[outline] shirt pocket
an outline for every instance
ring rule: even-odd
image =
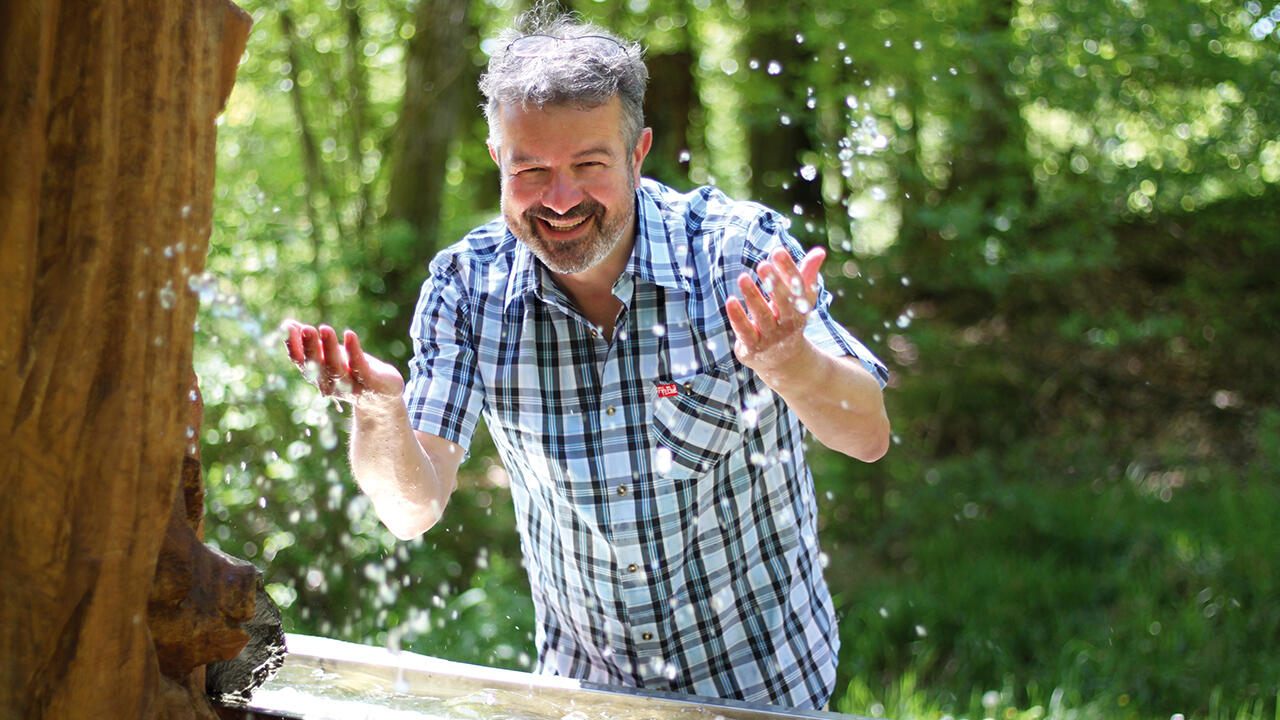
[[[650,389],[654,399],[651,438],[654,444],[654,464],[659,475],[675,478],[688,478],[706,474],[742,442],[738,405],[738,388],[732,371],[717,367],[677,378],[670,382],[654,384]]]

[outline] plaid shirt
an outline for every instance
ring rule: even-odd
[[[536,637],[539,671],[591,681],[808,708],[822,708],[833,688],[838,645],[833,605],[822,575],[812,479],[804,457],[803,428],[784,402],[736,359],[724,305],[741,270],[752,269],[780,242],[797,258],[804,253],[777,215],[759,205],[732,201],[712,187],[682,194],[646,179],[636,193],[638,228],[633,256],[612,290],[624,306],[611,339],[586,320],[528,249],[497,218],[434,258],[411,331],[416,350],[405,395],[413,427],[467,447],[482,413],[508,473],[538,622]],[[854,355],[884,384],[885,366],[826,314],[831,295],[824,290],[804,334],[833,355]]]

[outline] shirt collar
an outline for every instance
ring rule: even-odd
[[[670,233],[666,225],[664,215],[654,198],[649,180],[645,179],[637,190],[637,234],[635,246],[630,260],[624,272],[666,288],[680,290],[688,290],[688,280],[681,271],[682,261],[687,263],[687,246],[673,247]]]
[[[673,248],[663,215],[648,186],[651,181],[644,179],[636,191],[637,230],[633,252],[623,274],[637,277],[667,288],[688,291],[688,280],[680,270],[680,261],[688,259],[676,256],[688,253],[687,247]],[[516,244],[504,306],[508,306],[516,299],[532,294],[543,297],[543,287],[553,287],[546,269],[524,242],[515,237],[508,227],[506,231],[509,241]]]
[[[526,244],[513,236],[509,228],[506,231],[509,242],[514,243],[515,248],[510,273],[510,279],[504,304],[504,308],[509,306],[515,300],[530,294],[537,294],[541,286],[540,277],[540,263]]]

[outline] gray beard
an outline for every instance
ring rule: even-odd
[[[586,201],[564,215],[560,215],[540,206],[529,209],[514,218],[503,201],[502,212],[510,230],[522,242],[553,272],[559,274],[575,274],[583,272],[602,262],[618,245],[635,220],[634,187],[632,182],[632,204],[629,211],[610,222],[604,208],[594,201]],[[564,243],[543,236],[538,220],[540,216],[550,216],[561,220],[586,216],[586,223],[596,224],[583,237]]]

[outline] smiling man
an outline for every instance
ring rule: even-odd
[[[395,368],[364,353],[354,332],[287,322],[289,355],[325,392],[355,404],[350,454],[355,477],[385,524],[401,539],[420,535],[440,518],[478,421],[483,415],[507,469],[536,609],[538,671],[588,680],[806,708],[823,708],[833,687],[839,639],[816,532],[816,500],[802,440],[806,429],[828,447],[869,462],[886,452],[890,430],[882,398],[885,367],[830,316],[820,274],[823,250],[803,253],[777,214],[757,204],[733,201],[712,187],[683,194],[640,176],[652,138],[640,115],[647,75],[639,47],[570,17],[543,18],[535,14],[501,40],[481,83],[490,130],[489,149],[502,174],[502,215],[435,257],[410,330],[416,347],[408,385]]]

